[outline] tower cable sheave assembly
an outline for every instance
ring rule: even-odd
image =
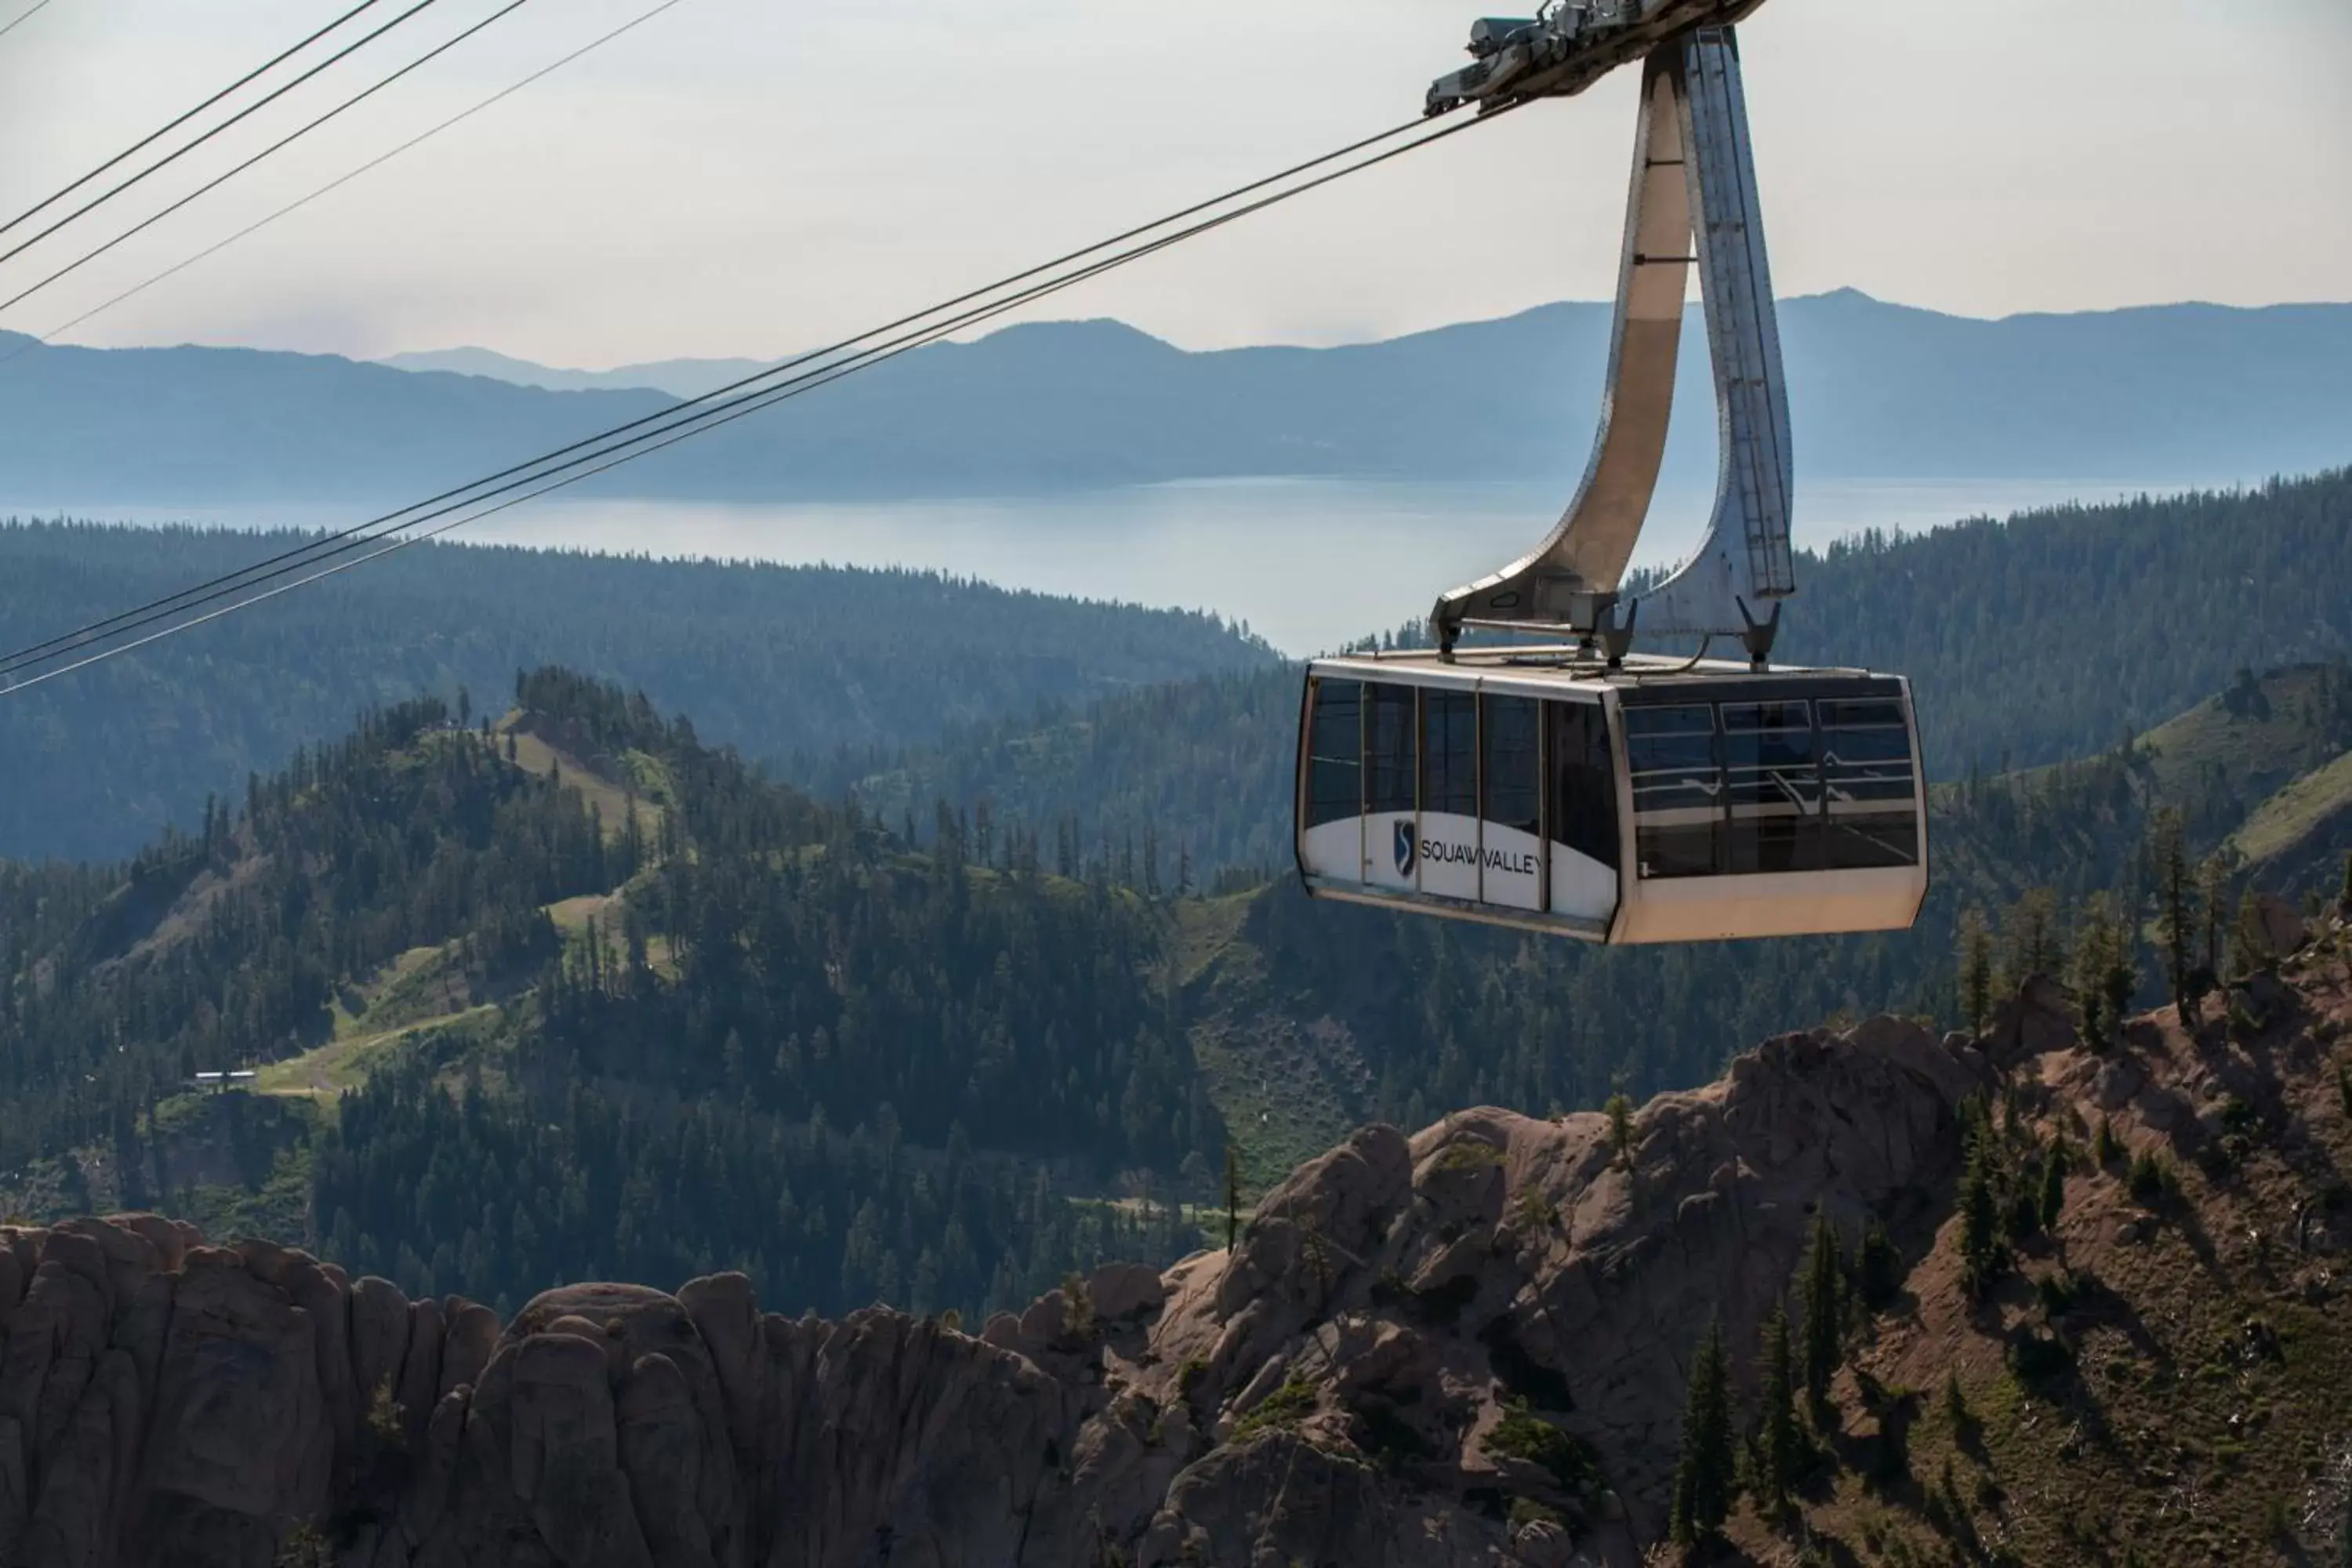
[[[1429,128],[1422,119],[1405,122],[868,331],[405,507],[298,545],[251,565],[0,657],[0,695],[20,690],[161,639],[645,456],[914,350],[1229,224],[1483,124],[1490,114]]]

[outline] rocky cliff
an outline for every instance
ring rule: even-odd
[[[1652,1101],[1621,1143],[1599,1114],[1544,1122],[1490,1109],[1457,1115],[1412,1137],[1375,1125],[1299,1170],[1256,1207],[1235,1249],[1198,1254],[1164,1275],[1117,1266],[971,1333],[877,1308],[834,1323],[762,1313],[740,1276],[698,1279],[673,1294],[609,1283],[550,1290],[505,1324],[461,1300],[407,1301],[394,1287],[265,1243],[213,1247],[184,1225],[138,1214],[0,1232],[0,1562],[83,1568],[110,1564],[693,1565],[1398,1564],[1630,1563],[1657,1532],[1688,1352],[1711,1316],[1743,1334],[1784,1290],[1817,1209],[1848,1222],[1930,1202],[1949,1176],[1957,1101],[1987,1080],[1986,1063],[1914,1026],[1879,1018],[1848,1033],[1788,1036],[1738,1058],[1724,1082]]]
[[[408,1301],[391,1285],[261,1242],[213,1247],[184,1226],[139,1214],[0,1232],[0,1563],[74,1568],[137,1564],[684,1568],[939,1568],[1636,1563],[1661,1532],[1689,1353],[1712,1320],[1740,1347],[1789,1287],[1817,1214],[1852,1232],[1876,1220],[1917,1241],[1905,1310],[1871,1330],[1843,1404],[1885,1405],[1879,1373],[1937,1376],[2006,1331],[2000,1299],[1955,1306],[1947,1275],[1962,1101],[1998,1090],[2025,1120],[2103,1118],[2124,1146],[2192,1155],[2244,1205],[2287,1199],[2254,1179],[2272,1147],[2284,1171],[2310,1168],[2352,1118],[2352,1083],[2329,1055],[2350,1016],[2340,931],[2227,996],[2227,1018],[2135,1022],[2113,1046],[2084,1047],[2063,994],[2038,980],[2002,1007],[1980,1043],[1891,1019],[1767,1041],[1706,1089],[1659,1097],[1619,1130],[1600,1114],[1541,1121],[1491,1109],[1460,1113],[1412,1137],[1374,1125],[1300,1169],[1256,1206],[1234,1250],[1200,1253],[1163,1274],[1118,1266],[969,1332],[877,1308],[835,1323],[761,1312],[740,1276],[701,1278],[675,1293],[602,1283],[550,1290],[506,1324],[463,1300]],[[2042,1247],[2077,1248],[2065,1279],[2119,1229],[2120,1178],[2081,1200]],[[2341,1247],[2344,1222],[2297,1198],[2298,1248]],[[2158,1215],[2123,1230],[2149,1259]]]

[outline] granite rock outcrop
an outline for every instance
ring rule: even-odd
[[[1852,1226],[1927,1202],[1951,1173],[1959,1100],[1990,1082],[1988,1062],[1913,1024],[1880,1017],[1849,1031],[1782,1036],[1738,1058],[1722,1082],[1650,1101],[1622,1138],[1595,1113],[1543,1121],[1493,1109],[1464,1111],[1414,1135],[1371,1126],[1297,1171],[1255,1207],[1234,1250],[1198,1253],[1163,1274],[1120,1265],[971,1331],[876,1308],[832,1323],[762,1311],[740,1276],[700,1278],[676,1291],[590,1283],[543,1293],[507,1323],[465,1300],[418,1300],[288,1247],[209,1245],[186,1226],[141,1214],[0,1231],[0,1563],[39,1568],[971,1568],[1327,1563],[1360,1568],[1633,1563],[1660,1531],[1688,1352],[1711,1317],[1744,1336],[1784,1292],[1817,1213]]]

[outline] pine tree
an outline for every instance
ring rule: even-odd
[[[1840,1242],[1834,1226],[1823,1216],[1817,1218],[1811,1238],[1801,1294],[1802,1320],[1802,1373],[1808,1408],[1817,1424],[1827,1426],[1832,1415],[1828,1391],[1843,1357],[1844,1269]]]
[[[2084,902],[2080,931],[2074,956],[2074,988],[2082,1003],[2084,1041],[2094,1050],[2104,1049],[2120,1023],[2138,978],[2129,958],[2129,938],[2117,916],[2113,896],[2102,890],[2094,892]]]
[[[2042,1228],[2053,1233],[2063,1210],[2064,1195],[2063,1183],[2069,1159],[2069,1152],[2062,1135],[2053,1144],[2044,1162],[2038,1195],[2038,1214]]]
[[[2159,930],[2165,947],[2171,994],[2177,1016],[2185,1026],[2190,1023],[2190,1009],[2200,998],[2192,994],[2191,949],[2195,928],[2195,910],[2181,816],[2176,808],[2167,806],[2158,814],[2154,828],[2160,889]]]
[[[2348,920],[2352,920],[2352,852],[2347,850],[2341,887],[2338,897],[2338,912]],[[2352,1529],[2347,1529],[2347,1540],[2352,1540]]]
[[[2032,974],[2054,974],[2061,966],[2062,954],[2056,933],[2056,900],[2053,890],[2044,886],[2028,889],[2012,907],[2007,919],[2005,935],[2008,940],[2007,975],[2013,984],[2021,984]]]
[[[1894,1303],[1900,1291],[1903,1273],[1902,1258],[1895,1241],[1883,1223],[1874,1223],[1866,1231],[1857,1255],[1858,1287],[1864,1306],[1871,1311],[1880,1310]]]
[[[1795,1404],[1794,1359],[1790,1323],[1785,1310],[1776,1304],[1764,1327],[1764,1377],[1761,1390],[1760,1479],[1769,1504],[1776,1510],[1784,1505],[1810,1459],[1810,1446],[1803,1434]]]
[[[1993,982],[1992,942],[1990,931],[1981,910],[1972,906],[1960,916],[1958,942],[1960,993],[1970,1033],[1981,1035],[1990,1008]]]
[[[2095,1138],[2094,1155],[2096,1163],[2102,1169],[2111,1165],[2121,1156],[2122,1147],[2113,1130],[2111,1118],[2102,1115]]]
[[[1632,1101],[1622,1091],[1612,1094],[1603,1109],[1609,1120],[1611,1141],[1616,1163],[1622,1167],[1630,1166],[1632,1143]]]
[[[2198,891],[2203,913],[2203,945],[2201,967],[2210,983],[2223,973],[2222,912],[2228,904],[2229,867],[2222,856],[2218,853],[2207,856],[2198,868]]]
[[[2262,918],[2260,906],[2253,889],[2249,888],[2242,894],[2238,907],[2231,946],[2232,971],[2241,977],[2268,971],[2275,966],[2278,957],[2272,950],[2268,933]]]
[[[1961,1247],[1965,1284],[1972,1295],[1980,1296],[2003,1269],[2009,1258],[2000,1234],[2000,1207],[1991,1170],[1990,1140],[1980,1140],[1971,1152],[1963,1182],[1960,1205],[1963,1226]]]
[[[1675,1541],[1687,1546],[1713,1536],[1728,1516],[1735,1488],[1735,1452],[1727,1361],[1720,1324],[1711,1322],[1700,1343],[1690,1376],[1673,1495],[1671,1530]]]
[[[1229,1141],[1225,1149],[1223,1174],[1226,1213],[1227,1252],[1231,1252],[1236,1245],[1238,1229],[1238,1210],[1241,1198],[1241,1174],[1236,1148]]]

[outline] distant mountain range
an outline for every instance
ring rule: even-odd
[[[393,354],[375,363],[412,372],[437,371],[480,377],[552,391],[619,390],[650,389],[682,398],[696,396],[734,383],[779,362],[747,358],[676,359],[625,365],[604,371],[588,371],[548,366],[470,345],[455,349]]]
[[[938,344],[595,480],[604,495],[740,500],[1016,493],[1233,476],[1569,479],[1591,444],[1609,320],[1605,305],[1566,303],[1360,346],[1186,352],[1112,321],[1024,324],[970,343]],[[1801,478],[2051,478],[2193,484],[2329,467],[2352,457],[2352,304],[2234,309],[2198,304],[1982,321],[1906,308],[1847,290],[1784,301],[1781,313]],[[403,359],[418,372],[327,356],[208,348],[104,350],[33,346],[0,367],[0,504],[83,507],[412,498],[671,404],[674,392],[612,386],[616,376],[689,389],[749,371],[758,362],[673,362],[606,373],[557,372],[473,350]],[[1715,464],[1702,333],[1685,333],[1685,404],[1668,447],[1668,479],[1704,482]],[[0,355],[25,345],[0,332]]]

